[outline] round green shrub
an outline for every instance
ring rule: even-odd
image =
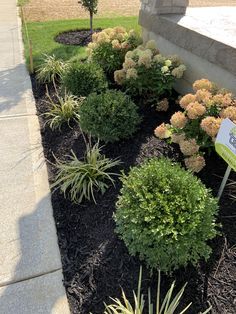
[[[137,111],[137,107],[130,99],[127,95],[119,91],[110,90],[101,94],[94,93],[89,95],[87,99],[82,104],[79,111],[80,117],[80,125],[83,131],[90,133],[94,137],[98,138],[106,142],[114,142],[131,136],[136,131],[138,124],[142,121]]]
[[[71,63],[69,68],[64,75],[62,79],[64,88],[71,93],[76,96],[82,96],[86,97],[93,92],[100,92],[105,91],[108,85],[103,70],[98,66],[93,63],[83,63],[77,60]]]
[[[117,204],[117,210],[115,214],[115,219],[117,226],[117,230],[132,255],[138,254],[140,258],[146,261],[149,267],[154,268],[159,268],[165,272],[169,272],[187,264],[189,262],[196,264],[200,258],[208,259],[212,249],[208,246],[207,241],[215,237],[217,233],[216,228],[215,217],[218,208],[217,201],[199,179],[176,164],[167,159],[158,159],[154,158],[145,162],[139,167],[132,168],[129,174],[122,177],[123,186]]]

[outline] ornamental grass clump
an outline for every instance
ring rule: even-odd
[[[138,46],[141,42],[140,36],[133,30],[127,32],[125,28],[121,27],[116,27],[114,28],[109,28],[105,29],[101,32],[93,34],[92,38],[92,42],[88,44],[88,46],[86,50],[90,60],[98,64],[102,67],[104,71],[109,77],[113,74],[115,70],[119,69],[124,61],[125,55],[128,50],[131,50]]]
[[[135,49],[126,53],[122,69],[115,71],[114,76],[115,82],[125,88],[126,92],[133,96],[141,96],[153,105],[156,105],[157,101],[163,96],[171,92],[174,82],[178,79],[182,77],[186,68],[177,56],[172,56],[166,57],[161,55],[158,50],[155,41],[151,40],[144,45],[139,46]]]
[[[122,92],[113,90],[108,90],[107,92],[100,94],[95,94],[97,93],[90,94],[80,107],[79,113],[80,115],[80,126],[83,131],[105,142],[114,142],[123,139],[129,138],[136,131],[141,119],[138,113],[138,108],[130,98]]]
[[[101,152],[101,148],[97,142],[93,147],[91,144],[87,144],[86,151],[85,155],[83,160],[79,160],[73,151],[68,161],[64,161],[56,160],[56,167],[58,171],[55,181],[52,187],[56,187],[60,189],[64,194],[70,198],[72,202],[77,203],[81,203],[84,199],[93,200],[96,204],[95,192],[101,192],[103,195],[109,186],[109,183],[114,185],[114,181],[113,176],[117,175],[117,173],[111,172],[111,168],[119,165],[121,161],[108,159]]]
[[[74,95],[78,96],[87,97],[90,93],[95,92],[99,93],[104,91],[108,88],[108,84],[103,71],[99,66],[93,63],[82,62],[76,59],[71,62],[68,69],[64,74],[62,78],[62,83],[64,88]]]
[[[178,144],[182,153],[185,157],[184,161],[187,168],[194,172],[199,172],[204,168],[205,164],[204,154],[207,149],[210,153],[214,146],[215,140],[223,119],[228,118],[236,123],[236,101],[231,93],[225,90],[220,89],[213,83],[206,79],[196,80],[193,86],[194,93],[185,95],[179,100],[179,104],[182,110],[179,111],[173,114],[170,120],[170,124],[161,123],[155,130],[155,135],[161,139],[170,138],[172,142]]]
[[[47,92],[47,96],[49,100],[47,101],[48,103],[51,107],[49,111],[44,114],[47,119],[46,124],[50,125],[48,126],[53,130],[57,130],[55,129],[61,130],[61,127],[66,124],[70,127],[73,121],[78,123],[79,121],[79,108],[84,98],[78,98],[65,92],[65,93],[64,97],[57,95],[56,94],[57,100],[58,101],[54,101]]]
[[[167,159],[159,159],[153,158],[143,163],[141,166],[132,168],[129,174],[125,175],[121,178],[123,185],[116,205],[117,209],[114,216],[117,226],[116,230],[125,243],[131,255],[139,255],[141,260],[145,260],[148,266],[153,269],[157,268],[165,272],[170,272],[189,263],[195,264],[202,258],[206,260],[210,257],[211,249],[207,241],[213,239],[217,234],[215,221],[218,208],[217,201],[199,179],[176,164]]]
[[[36,76],[37,80],[41,83],[55,83],[61,80],[61,79],[68,67],[68,64],[62,61],[63,60],[56,59],[55,55],[50,56],[45,54],[44,59],[40,66],[37,68],[36,72]]]
[[[142,267],[140,267],[140,271],[137,292],[136,294],[133,290],[133,295],[134,299],[132,303],[135,305],[132,305],[127,298],[122,288],[122,300],[117,298],[115,299],[111,298],[114,304],[106,305],[105,303],[105,310],[104,314],[140,314],[148,312],[150,314],[174,314],[179,306],[185,290],[186,284],[173,296],[173,292],[175,287],[175,282],[172,283],[169,290],[167,292],[162,301],[161,298],[161,275],[159,270],[158,273],[158,277],[157,290],[155,304],[151,303],[151,291],[152,290],[148,289],[148,302],[146,302],[144,294],[141,293],[142,283]],[[179,314],[185,313],[190,308],[192,303],[190,303],[183,309],[178,311]],[[209,313],[212,307],[209,307],[206,311],[199,313],[204,314]]]

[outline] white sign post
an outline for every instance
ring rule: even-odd
[[[225,160],[228,165],[228,166],[221,184],[218,194],[218,198],[220,198],[223,192],[225,186],[227,182],[229,176],[232,169],[236,172],[236,124],[231,121],[231,120],[227,118],[228,119],[224,119],[222,123],[216,139],[215,146],[216,152]]]

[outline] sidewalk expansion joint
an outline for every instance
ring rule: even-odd
[[[23,113],[25,114],[21,114],[5,115],[0,115],[0,120],[3,119],[8,119],[19,118],[24,117],[37,116],[37,114],[35,113]]]
[[[62,271],[62,270],[61,266],[60,268],[54,269],[54,270],[43,273],[42,273],[32,276],[19,280],[8,282],[10,283],[0,284],[0,288],[2,288],[15,284],[27,281],[32,279],[37,278],[48,275],[48,274],[52,274],[58,271]]]

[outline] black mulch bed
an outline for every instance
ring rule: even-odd
[[[132,289],[136,290],[140,263],[138,258],[130,256],[124,244],[114,232],[115,225],[112,218],[118,193],[121,185],[117,179],[116,187],[112,187],[102,196],[97,195],[97,205],[90,202],[84,202],[80,205],[73,204],[57,192],[52,195],[52,200],[62,260],[65,286],[72,313],[89,314],[87,313],[100,314],[104,311],[103,301],[109,303],[109,297],[121,297],[121,286],[132,301]],[[236,250],[234,246],[236,242],[236,215],[235,204],[230,200],[227,190],[221,199],[220,206],[219,219],[223,227],[223,235],[210,243],[213,250],[211,258],[206,264],[203,260],[195,267],[191,266],[177,271],[170,276],[162,276],[162,282],[163,294],[175,279],[177,283],[177,287],[181,287],[186,281],[188,284],[180,308],[192,301],[192,306],[188,313],[196,314],[208,307],[210,303],[213,307],[212,313],[221,314],[236,314]],[[141,127],[132,139],[114,144],[110,144],[103,148],[105,153],[110,158],[119,157],[123,163],[123,168],[127,171],[130,166],[140,164],[146,157],[157,156],[167,156],[175,160],[181,160],[181,155],[176,146],[171,146],[153,136],[153,130],[160,122],[168,121],[171,114],[159,113],[147,109]],[[40,115],[49,108],[45,103],[45,88],[36,85],[32,76],[34,92],[40,121],[45,157],[49,161],[48,168],[51,182],[55,172],[50,162],[54,162],[53,154],[62,160],[73,149],[79,156],[83,155],[85,147],[78,126],[71,129],[65,128],[60,132],[52,132],[45,124],[44,118]],[[200,176],[207,186],[212,188],[215,196],[227,165],[218,157],[214,155],[207,161],[207,166],[202,172]],[[156,290],[157,274],[151,276],[144,265],[143,284],[145,294],[150,286],[155,296]],[[236,179],[235,174],[231,174],[231,179]],[[177,109],[173,103],[173,112]]]
[[[72,45],[87,46],[92,40],[92,35],[90,30],[86,29],[87,30],[76,30],[64,32],[59,34],[55,37],[55,41],[62,44],[67,45]],[[102,29],[96,29],[95,28],[94,33],[101,32]]]

